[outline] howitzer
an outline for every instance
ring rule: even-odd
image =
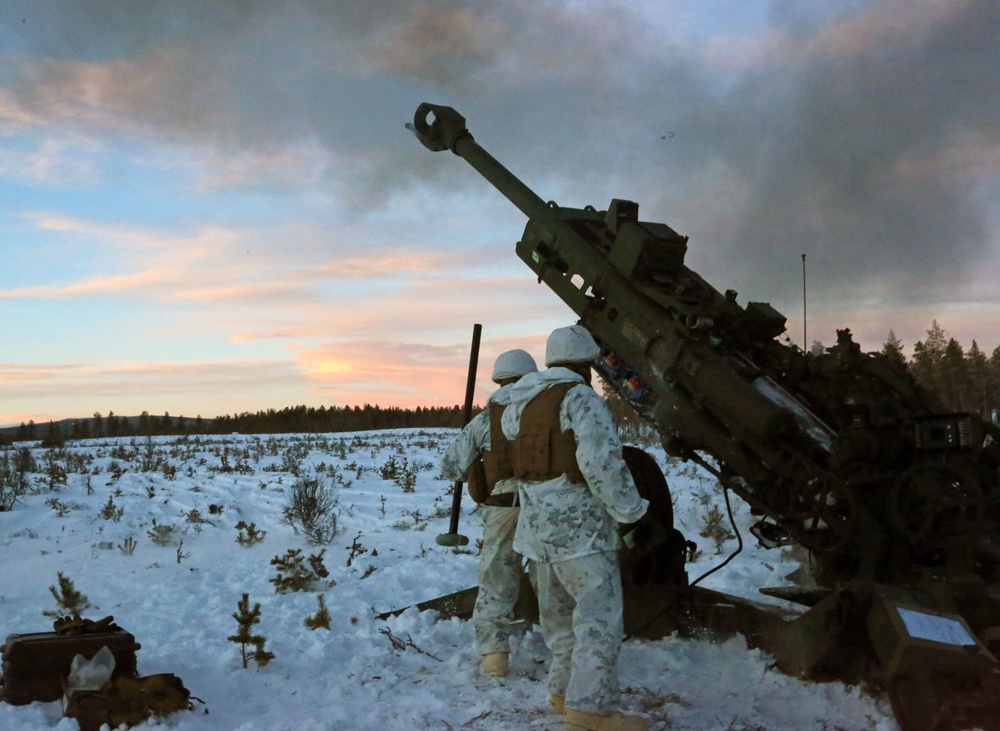
[[[637,203],[613,199],[606,211],[562,207],[542,200],[474,141],[461,115],[449,107],[421,104],[410,128],[428,149],[460,155],[529,218],[515,252],[576,314],[603,348],[597,370],[656,429],[668,454],[699,461],[763,517],[753,533],[765,544],[797,543],[809,550],[820,591],[801,601],[813,607],[791,622],[763,618],[731,622],[774,653],[783,670],[811,677],[873,682],[886,689],[903,728],[912,731],[998,727],[1000,688],[1000,555],[996,543],[1000,513],[1000,430],[973,414],[950,413],[934,395],[918,386],[903,364],[881,354],[863,353],[848,329],[837,331],[837,343],[817,356],[780,340],[786,319],[767,303],[738,304],[736,291],[721,293],[683,264],[688,240],[664,224],[639,220]],[[664,594],[653,581],[626,587],[626,605],[660,595],[671,612],[712,603],[693,586]],[[659,626],[667,632],[682,623],[666,618]]]

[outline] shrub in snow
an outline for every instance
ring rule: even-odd
[[[315,615],[307,616],[304,621],[305,626],[313,630],[322,628],[329,630],[331,617],[325,603],[323,594],[317,597],[318,603],[318,609]]]
[[[275,585],[276,593],[286,593],[294,591],[307,591],[313,588],[316,582],[329,576],[329,572],[323,562],[325,549],[316,554],[310,555],[307,559],[303,559],[300,549],[289,549],[284,556],[275,556],[270,563],[277,568],[277,575],[269,581]]]
[[[153,543],[159,546],[168,546],[173,544],[178,535],[183,534],[183,531],[174,525],[157,524],[155,517],[152,522],[152,528],[147,531],[147,535]]]
[[[28,465],[20,452],[12,457],[5,455],[0,459],[0,512],[11,510],[18,499],[22,498],[28,490],[29,484],[27,477]],[[31,453],[27,451],[27,457],[31,461]]]
[[[720,555],[724,548],[725,542],[737,537],[730,531],[726,514],[721,511],[717,504],[713,504],[703,517],[703,523],[702,528],[699,533],[700,536],[711,539],[715,543],[716,555]]]
[[[289,500],[282,513],[282,521],[290,526],[297,532],[302,531],[308,543],[315,545],[324,545],[330,543],[337,533],[338,511],[339,498],[325,479],[318,475],[313,477],[299,477],[290,489]]]
[[[264,540],[267,531],[258,530],[255,523],[246,524],[242,519],[234,527],[239,531],[236,542],[245,547],[250,547]]]
[[[99,517],[103,519],[115,522],[119,522],[123,515],[124,509],[125,508],[116,506],[113,500],[113,496],[109,495],[108,500],[103,506],[99,513]]]

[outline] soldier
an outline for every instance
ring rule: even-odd
[[[517,601],[522,559],[512,548],[519,513],[517,483],[509,457],[509,444],[500,430],[500,415],[508,402],[511,386],[525,374],[538,372],[532,355],[522,350],[515,349],[502,353],[495,362],[492,380],[501,387],[490,396],[485,410],[472,419],[446,451],[441,464],[442,475],[451,480],[463,479],[476,457],[483,456],[487,487],[492,488],[489,499],[481,507],[484,522],[482,550],[478,570],[479,590],[472,617],[474,628],[476,649],[482,657],[480,672],[497,678],[507,676],[509,666],[509,641],[514,605]]]
[[[553,330],[546,345],[546,371],[524,377],[510,391],[510,403],[502,418],[503,433],[512,441],[521,505],[514,548],[536,565],[541,628],[552,655],[549,677],[550,703],[571,729],[643,731],[649,727],[643,719],[613,711],[619,703],[617,665],[623,633],[621,578],[617,554],[619,539],[616,523],[637,522],[647,508],[622,457],[621,444],[607,406],[590,385],[592,365],[600,350],[588,331],[579,325]]]

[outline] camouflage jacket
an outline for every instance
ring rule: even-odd
[[[494,403],[504,405],[509,404],[512,385],[508,384],[495,391],[488,399],[485,409],[474,417],[461,431],[455,441],[447,447],[441,462],[441,473],[447,480],[464,480],[469,467],[478,455],[490,449],[491,442],[489,414],[489,406]],[[517,491],[517,482],[514,478],[498,481],[491,494],[511,493]]]
[[[559,416],[561,430],[574,430],[577,445],[576,459],[587,483],[586,487],[571,483],[565,475],[541,482],[522,482],[519,486],[521,508],[514,548],[528,558],[541,561],[554,562],[616,549],[619,541],[616,522],[629,523],[636,521],[646,512],[648,502],[640,497],[632,477],[622,457],[621,444],[607,406],[596,392],[585,384],[581,376],[565,368],[554,367],[542,372],[529,374],[511,386],[510,401],[502,420],[504,434],[511,440],[517,438],[522,410],[538,393],[555,384],[576,381],[580,384],[570,389],[561,403]]]

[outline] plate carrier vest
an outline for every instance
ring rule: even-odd
[[[560,407],[565,394],[572,388],[581,384],[575,381],[568,383],[559,383],[545,390],[533,398],[524,409],[521,416],[519,432],[513,443],[514,476],[527,481],[536,482],[550,480],[565,474],[571,482],[584,485],[586,481],[576,461],[576,440],[573,430],[562,431],[560,427]]]
[[[490,450],[483,452],[482,456],[484,465],[486,485],[491,494],[498,481],[514,477],[514,465],[512,455],[512,444],[505,436],[501,427],[501,419],[507,405],[493,404],[489,408],[490,434]]]

